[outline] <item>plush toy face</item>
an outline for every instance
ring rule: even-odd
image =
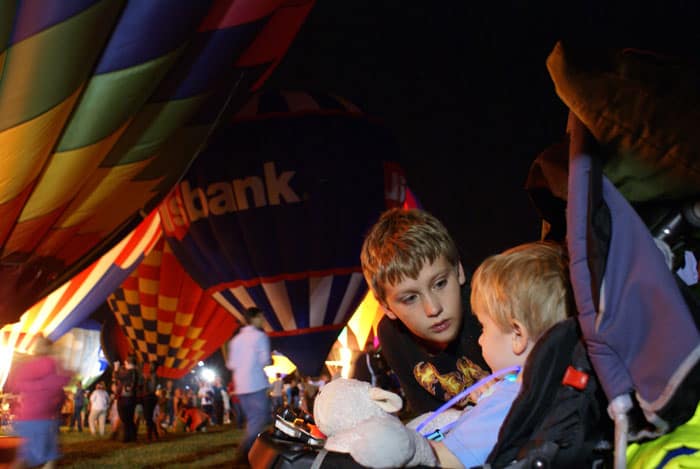
[[[327,436],[325,447],[328,451],[349,453],[355,461],[363,466],[372,468],[405,467],[420,465],[435,466],[437,461],[428,441],[413,430],[407,429],[397,417],[391,413],[400,410],[402,403],[401,397],[383,389],[372,387],[368,383],[352,379],[336,379],[322,387],[316,398],[314,406],[314,420],[319,429]]]
[[[400,410],[402,405],[402,398],[396,394],[376,387],[372,387],[369,383],[353,379],[340,378],[332,381],[322,387],[315,400],[313,412],[315,423],[326,436],[331,436],[346,429],[354,427],[360,422],[374,416],[380,416]]]

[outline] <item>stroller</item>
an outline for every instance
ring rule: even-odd
[[[591,58],[590,52],[565,47],[559,43],[547,62],[559,94],[570,109],[568,129],[568,161],[556,160],[556,148],[544,153],[544,162],[533,164],[534,172],[555,197],[543,197],[542,187],[528,180],[530,192],[555,238],[566,238],[570,257],[570,273],[583,341],[614,426],[613,453],[593,463],[617,467],[667,467],[700,463],[700,304],[695,260],[700,252],[700,161],[694,127],[698,124],[695,110],[699,95],[679,85],[682,100],[661,85],[668,76],[694,91],[698,70],[645,51],[622,50],[593,65],[580,63]],[[495,468],[539,458],[538,464],[554,467],[573,467],[556,461],[568,442],[553,434],[554,449],[551,438],[536,438],[538,450],[530,451],[532,445],[517,443],[518,457],[498,452],[525,420],[515,420],[515,408],[506,420],[489,460]],[[568,171],[568,184],[561,184],[561,174]],[[589,467],[583,459],[577,459],[576,467]],[[615,108],[609,108],[609,102],[628,103]],[[603,440],[597,449],[605,454]],[[522,434],[533,431],[530,425]]]
[[[623,468],[634,453],[627,451],[628,440],[651,441],[665,434],[663,444],[650,447],[651,456],[637,457],[645,467],[664,467],[674,457],[694,454],[700,447],[700,412],[693,418],[691,427],[683,428],[696,412],[700,398],[700,336],[698,332],[700,305],[697,295],[668,268],[678,263],[673,248],[658,248],[661,241],[682,252],[681,231],[700,227],[700,219],[692,210],[699,205],[686,205],[662,218],[663,222],[651,230],[602,173],[600,162],[589,155],[596,154],[596,142],[580,121],[572,114],[569,127],[570,138],[569,175],[566,227],[572,284],[578,312],[577,324],[559,324],[542,339],[544,352],[533,350],[533,363],[527,366],[521,394],[514,404],[502,427],[499,439],[484,467],[608,467]],[[565,376],[569,366],[590,376],[589,384],[576,395]],[[650,466],[650,459],[659,463]],[[568,337],[562,334],[568,328]]]

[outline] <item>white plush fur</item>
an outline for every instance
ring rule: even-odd
[[[314,405],[314,419],[317,426],[327,437],[325,448],[331,451],[348,453],[361,465],[374,468],[407,467],[419,465],[436,466],[435,456],[427,440],[413,430],[408,428],[392,413],[400,410],[402,403],[401,397],[388,391],[371,386],[367,383],[352,379],[336,379],[325,385],[317,395]]]

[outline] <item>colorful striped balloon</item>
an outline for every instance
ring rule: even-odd
[[[0,3],[0,296],[0,325],[16,321],[27,308],[98,258],[138,223],[140,215],[155,207],[192,162],[227,105],[234,106],[259,87],[281,59],[315,0],[70,0],[21,0]]]

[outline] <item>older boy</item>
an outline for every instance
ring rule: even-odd
[[[361,253],[361,261],[365,279],[386,314],[378,326],[379,336],[385,358],[398,377],[411,410],[418,413],[432,411],[483,376],[485,365],[476,340],[481,330],[472,315],[466,314],[462,299],[462,286],[467,282],[455,244],[443,224],[425,210],[391,209],[384,212],[366,236]]]
[[[562,246],[547,242],[535,242],[516,247],[486,259],[475,272],[472,282],[471,306],[483,328],[479,341],[487,364],[495,371],[515,366],[523,367],[530,352],[539,338],[553,325],[567,318],[572,310],[566,256]],[[443,442],[432,442],[441,467],[469,467],[483,464],[497,441],[500,427],[520,389],[522,371],[513,379],[504,379],[495,383],[487,393],[481,397],[475,407],[465,412],[455,427],[448,433]]]

